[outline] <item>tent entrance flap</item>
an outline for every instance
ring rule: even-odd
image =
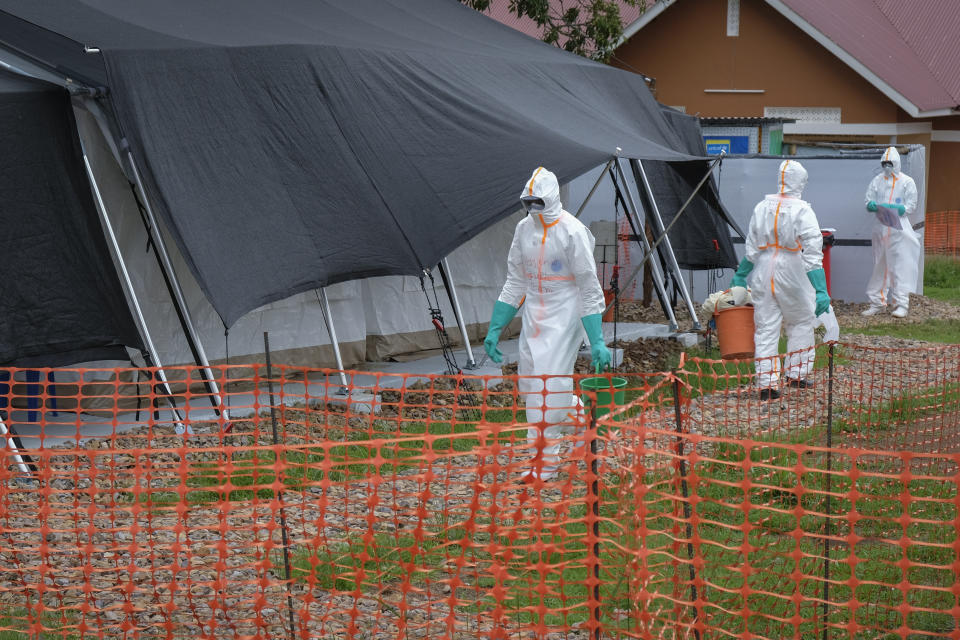
[[[4,296],[0,300],[0,365],[37,368],[62,366],[97,360],[127,360],[127,348],[143,349],[110,256],[84,169],[69,93],[56,86],[0,69],[0,140],[4,141],[0,157],[3,169],[0,175],[0,226],[0,271],[3,275]]]

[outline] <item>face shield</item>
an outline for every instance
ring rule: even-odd
[[[520,199],[524,210],[528,213],[533,213],[545,211],[545,203],[542,198],[535,196],[524,196]]]

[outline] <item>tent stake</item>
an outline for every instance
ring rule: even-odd
[[[153,366],[157,367],[157,374],[174,418],[177,433],[193,432],[190,428],[183,423],[179,410],[173,401],[174,396],[148,328],[124,261],[98,184],[96,180],[82,138],[79,137],[86,173],[93,193],[96,206],[103,227],[107,235],[113,259],[121,277],[121,283],[136,324]]]
[[[438,266],[441,277],[447,290],[448,297],[454,312],[455,318],[459,328],[467,355],[467,362],[464,368],[469,369],[473,369],[477,368],[468,333],[461,309],[456,289],[449,266],[447,258],[445,256],[440,262]]]
[[[654,253],[655,246],[651,247],[644,233],[638,232],[643,230],[637,206],[634,200],[620,163],[618,160],[614,165],[627,200],[628,204],[626,212],[627,217],[633,216],[637,223],[637,238],[646,254],[638,267],[638,271],[645,261],[650,265],[655,285],[661,298],[661,303],[669,322],[669,327],[672,332],[678,330],[679,326],[667,295],[664,275]],[[621,290],[627,289],[624,285]]]
[[[645,194],[650,206],[649,216],[653,221],[656,233],[664,236],[663,244],[668,266],[672,271],[675,278],[679,284],[680,292],[686,304],[689,313],[693,321],[695,330],[699,332],[702,328],[688,288],[684,279],[669,237],[665,232],[665,226],[642,163],[635,159],[629,159],[638,188],[644,190],[640,193]]]
[[[229,421],[229,414],[223,403],[218,386],[189,311],[182,288],[173,266],[144,186],[136,163],[131,151],[128,147],[126,151],[127,157],[135,183],[140,193],[147,218],[147,230],[152,240],[161,268],[167,277],[174,303],[183,321],[187,339],[202,371],[212,404],[225,421]]]
[[[336,364],[341,385],[336,395],[344,396],[349,395],[347,379],[344,370],[344,366],[336,332],[332,319],[332,315],[327,294],[324,288],[315,289],[321,309],[334,352]]]

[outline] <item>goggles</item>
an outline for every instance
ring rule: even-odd
[[[891,161],[882,161],[881,164],[882,167],[887,167],[892,168],[893,166],[893,162]]]
[[[523,207],[528,213],[533,212],[545,211],[545,203],[542,198],[534,196],[523,196],[520,200]]]

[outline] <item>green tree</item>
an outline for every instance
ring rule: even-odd
[[[626,5],[639,8],[643,11],[658,0],[459,0],[464,4],[481,11],[487,10],[495,2],[508,2],[511,13],[532,19],[543,29],[541,39],[571,52],[600,61],[608,61],[611,56],[624,28],[620,7]]]

